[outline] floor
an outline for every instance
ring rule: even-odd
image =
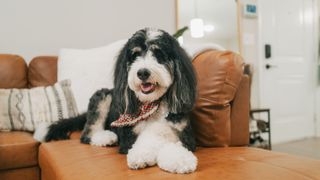
[[[273,151],[289,153],[290,154],[298,155],[312,158],[316,159],[320,159],[320,138],[307,138],[309,139],[305,139],[291,142],[281,144],[273,145],[272,149]]]

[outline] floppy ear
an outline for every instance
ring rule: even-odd
[[[128,64],[130,56],[129,48],[128,48],[130,40],[129,40],[122,49],[119,55],[115,66],[114,77],[114,81],[113,100],[117,106],[117,111],[121,114],[126,113],[133,114],[138,112],[139,104],[139,102],[133,91],[128,87]]]
[[[190,59],[184,50],[174,38],[170,36],[172,48],[173,50],[172,55],[173,65],[173,72],[174,80],[166,95],[167,100],[168,104],[169,112],[174,114],[187,113],[191,111],[194,105],[196,96],[196,79],[194,70]]]

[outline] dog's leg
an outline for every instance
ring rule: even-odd
[[[98,91],[91,97],[90,102],[88,107],[87,120],[85,127],[80,138],[82,143],[84,143],[99,146],[103,146],[112,145],[117,142],[117,136],[114,132],[107,130],[104,129],[105,122],[109,111],[112,98],[110,90],[106,89],[103,89]]]
[[[190,117],[184,114],[177,114],[169,113],[169,115],[165,118],[168,120],[168,124],[174,129],[178,132],[178,134],[179,138],[183,145],[185,147],[189,150],[194,152],[196,149],[196,143],[194,135],[192,129],[191,125],[191,121]]]
[[[157,157],[157,163],[160,168],[166,171],[173,173],[190,173],[195,171],[197,166],[197,159],[195,155],[184,147],[183,146],[181,142],[176,142],[178,143],[169,143],[164,145],[160,150]]]
[[[151,134],[141,134],[133,145],[133,147],[128,151],[127,158],[127,163],[129,168],[132,169],[139,169],[144,168],[148,166],[154,166],[156,163],[157,154],[158,154],[160,148],[164,142],[164,140],[163,139]]]

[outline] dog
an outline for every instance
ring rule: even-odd
[[[86,113],[73,118],[58,121],[52,125],[36,129],[34,137],[39,140],[46,141],[68,139],[71,131],[83,130],[80,139],[82,143],[100,146],[106,146],[119,145],[119,153],[127,154],[127,164],[130,169],[139,169],[151,166],[157,165],[163,170],[174,173],[190,173],[195,171],[197,166],[197,158],[192,152],[196,150],[196,143],[192,131],[189,114],[194,105],[196,96],[196,79],[193,67],[190,59],[184,50],[175,39],[165,31],[151,28],[146,28],[136,32],[127,42],[120,52],[115,66],[114,79],[114,90],[102,89],[96,92],[91,98]]]

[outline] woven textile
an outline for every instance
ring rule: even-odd
[[[51,123],[58,120],[76,116],[78,113],[77,107],[70,86],[71,84],[69,80],[65,80],[57,83],[52,86],[44,87],[38,87],[30,89],[0,89],[0,131],[20,130],[27,131],[34,131],[38,124],[45,122]]]
[[[160,101],[154,101],[154,102],[142,104],[141,105],[139,108],[139,113],[135,114],[137,115],[125,114],[127,113],[120,115],[119,119],[111,123],[111,126],[114,127],[133,126],[139,122],[142,121],[146,120],[154,113],[158,110],[160,103]]]

